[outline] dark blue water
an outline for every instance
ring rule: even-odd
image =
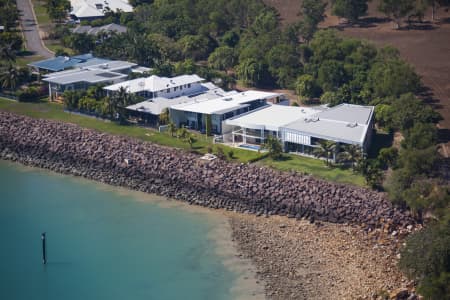
[[[230,290],[237,276],[224,266],[221,257],[217,255],[210,233],[215,224],[209,217],[177,207],[166,208],[155,203],[140,201],[140,193],[121,193],[97,184],[65,176],[56,175],[33,169],[26,169],[0,161],[0,299],[204,299],[232,299]],[[43,231],[47,232],[48,263],[45,267],[41,261],[41,241],[40,236]]]

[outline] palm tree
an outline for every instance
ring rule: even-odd
[[[189,144],[190,148],[191,150],[193,146],[194,145],[192,144],[196,141],[194,135],[189,133],[188,133],[184,140]]]
[[[268,136],[265,142],[261,147],[261,149],[264,149],[268,150],[269,156],[273,159],[278,159],[280,158],[283,151],[281,142],[280,141],[277,137],[273,136]]]
[[[183,127],[184,128],[180,128],[177,133],[177,137],[180,139],[185,140],[189,133],[188,133],[187,129]]]
[[[336,147],[336,143],[331,141],[321,141],[318,148],[314,149],[314,152],[315,156],[320,157],[325,157],[326,161],[326,165],[329,166],[329,161],[330,159],[333,155]]]
[[[107,111],[111,117],[117,119],[121,122],[124,121],[125,115],[125,108],[134,102],[134,96],[127,92],[126,88],[122,87],[120,87],[118,91],[114,92],[112,96],[108,97]]]
[[[8,67],[3,70],[0,76],[0,82],[2,87],[11,90],[15,90],[20,80],[21,74],[20,69],[17,68],[11,64]]]
[[[7,43],[3,44],[3,42],[0,49],[0,58],[3,59],[4,59],[9,62],[14,62],[16,58],[16,54],[15,52],[13,43]]]
[[[176,131],[176,125],[172,122],[171,121],[168,125],[168,129],[172,137],[174,137],[174,135]]]
[[[165,108],[159,116],[159,120],[160,124],[164,125],[168,123],[169,121],[169,109],[167,108]]]
[[[340,159],[351,162],[353,171],[355,171],[356,163],[358,161],[362,158],[362,152],[360,147],[356,145],[348,145],[344,147],[344,151],[340,153],[339,152]]]

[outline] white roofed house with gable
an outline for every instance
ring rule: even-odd
[[[116,12],[120,11],[127,12],[133,12],[133,7],[129,4],[128,0],[70,0],[71,10],[69,14],[73,19],[86,20],[91,20],[104,17],[106,11],[111,11]]]
[[[112,95],[122,89],[130,93],[141,97],[146,100],[126,107],[131,116],[148,125],[155,125],[159,124],[159,118],[160,114],[170,107],[170,106],[202,99],[210,99],[220,97],[226,93],[223,90],[211,83],[204,82],[204,79],[194,74],[192,75],[182,75],[170,78],[153,75],[145,78],[139,78],[104,87],[108,95]]]

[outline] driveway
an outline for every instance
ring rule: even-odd
[[[17,0],[17,6],[20,12],[20,21],[25,39],[27,49],[37,55],[41,56],[45,58],[49,58],[55,55],[43,46],[43,42],[39,34],[39,30],[35,16],[32,9],[30,0]]]

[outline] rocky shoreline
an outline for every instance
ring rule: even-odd
[[[408,280],[398,269],[399,250],[404,240],[404,235],[389,233],[381,228],[369,233],[358,226],[317,222],[313,224],[305,220],[297,221],[276,216],[269,218],[259,218],[253,215],[237,214],[228,214],[235,242],[242,257],[252,260],[257,269],[257,279],[264,282],[267,298],[280,300],[291,299],[306,299],[310,300],[335,299],[378,299],[415,300],[420,299],[414,292],[414,282]]]
[[[156,194],[211,208],[262,215],[276,215],[299,219],[307,219],[312,222],[320,220],[335,223],[358,224],[369,230],[382,227],[391,232],[416,224],[408,211],[402,211],[392,206],[384,194],[355,186],[333,183],[294,173],[287,173],[253,165],[232,163],[220,160],[210,162],[200,161],[198,155],[175,149],[144,142],[131,138],[105,134],[66,123],[40,119],[36,119],[4,112],[0,112],[0,159],[16,161],[24,164],[52,170],[60,173],[80,176],[113,185],[121,186],[144,192]]]
[[[375,299],[382,291],[395,292],[394,288],[412,286],[398,271],[395,264],[403,237],[415,228],[416,224],[408,212],[395,209],[386,198],[384,194],[353,186],[333,183],[294,173],[285,173],[248,164],[239,164],[218,160],[210,162],[200,161],[198,155],[129,138],[104,134],[67,123],[36,119],[8,113],[0,112],[0,158],[65,174],[79,176],[109,184],[172,198],[208,208],[226,210],[238,249],[244,257],[251,259],[258,269],[258,279],[264,282],[267,297],[271,299]],[[240,212],[245,214],[235,214],[230,212]]]

